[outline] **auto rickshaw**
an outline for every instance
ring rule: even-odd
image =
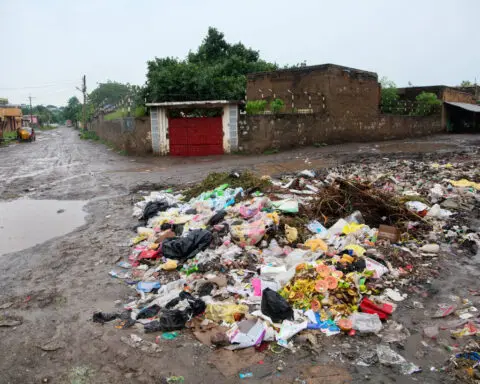
[[[20,141],[35,141],[36,137],[34,128],[30,127],[19,127],[17,131],[17,139]]]

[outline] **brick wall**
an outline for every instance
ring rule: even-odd
[[[283,114],[279,115],[242,115],[239,121],[238,133],[239,137],[239,151],[258,153],[272,148],[285,149],[319,143],[326,143],[331,144],[345,142],[377,141],[422,136],[444,131],[439,115],[423,117],[416,116],[378,115],[370,119],[358,119],[348,115],[338,119],[322,114],[299,115],[293,114]]]
[[[129,153],[141,155],[152,152],[150,119],[147,115],[147,117],[131,119],[118,119],[110,121],[105,121],[101,118],[95,119],[88,129],[95,131],[99,137],[111,143],[119,150],[123,150]]]
[[[380,89],[377,76],[375,73],[329,64],[314,66],[250,74],[247,78],[247,100],[258,100],[263,98],[269,102],[275,97],[283,100],[286,104],[285,112],[292,112],[292,106],[298,110],[311,108],[314,113],[325,113],[331,116],[338,117],[348,114],[354,116],[374,115],[378,113],[378,109],[380,97]]]
[[[423,87],[417,87],[399,88],[398,91],[401,100],[409,100],[414,101],[419,94],[423,92],[433,93],[437,95],[438,99],[443,101],[473,103],[475,103],[475,97],[471,93],[454,88],[449,87],[445,86],[427,86]]]
[[[460,102],[474,104],[476,103],[475,96],[470,93],[451,88],[446,88],[443,92],[443,101],[452,102]]]

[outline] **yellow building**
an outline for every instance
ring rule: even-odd
[[[22,111],[19,106],[9,105],[0,105],[0,137],[3,136],[3,131],[15,131],[19,127],[21,127],[22,123]]]

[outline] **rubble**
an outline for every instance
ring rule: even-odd
[[[409,330],[391,318],[397,306],[411,300],[406,288],[418,279],[425,279],[432,275],[431,262],[445,254],[447,243],[466,244],[478,250],[479,236],[461,223],[462,207],[479,205],[478,177],[460,164],[444,166],[399,160],[385,163],[381,169],[369,169],[367,165],[348,165],[321,172],[309,170],[275,179],[259,177],[249,173],[211,174],[201,183],[186,190],[150,192],[134,205],[134,216],[143,222],[132,239],[130,257],[118,265],[123,270],[110,273],[131,286],[136,299],[124,304],[124,313],[95,313],[94,321],[102,323],[113,321],[143,326],[146,332],[180,331],[188,327],[201,342],[211,347],[248,351],[269,342],[280,348],[295,349],[295,335],[304,332],[315,332],[326,335],[366,333],[378,334],[385,343],[401,342],[411,335]],[[467,308],[457,314],[454,304],[441,305],[432,317],[441,319],[454,313],[464,322],[451,332],[460,338],[479,334],[477,313]],[[421,370],[385,345],[377,345],[377,355],[381,364],[399,366],[402,374],[411,374]],[[133,336],[121,340],[136,348],[156,349]],[[437,337],[437,324],[423,331],[430,340]],[[425,170],[421,179],[415,174],[420,166]],[[223,371],[228,368],[217,360],[214,364]],[[473,179],[456,181],[457,176],[467,176]],[[233,360],[235,351],[223,352]],[[424,306],[414,300],[414,309]]]

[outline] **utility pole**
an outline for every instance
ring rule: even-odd
[[[30,111],[30,123],[33,128],[33,122],[32,107],[32,97],[33,96],[29,95]]]
[[[86,76],[85,74],[82,78],[82,84],[81,88],[76,87],[78,88],[77,89],[83,93],[83,106],[82,110],[83,118],[83,129],[86,130],[86,105],[87,95],[86,80]]]

